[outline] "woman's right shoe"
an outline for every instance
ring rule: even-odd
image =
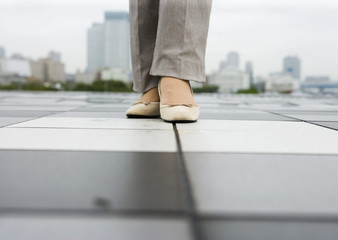
[[[141,102],[137,102],[132,105],[126,112],[126,116],[129,118],[156,118],[160,117],[160,102],[156,102],[145,101]]]
[[[168,104],[164,105],[160,104],[160,112],[161,118],[165,121],[175,123],[186,123],[195,122],[198,120],[200,112],[200,107],[198,106],[194,106],[191,104],[186,104],[182,103],[184,104]],[[161,100],[160,82],[159,80],[158,90],[160,98]],[[190,90],[193,95],[193,91],[190,85]]]

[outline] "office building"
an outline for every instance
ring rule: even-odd
[[[49,54],[49,59],[52,61],[57,62],[61,62],[61,53],[54,51],[50,51]]]
[[[231,69],[232,68],[225,68],[217,72],[210,75],[209,79],[209,84],[211,85],[215,85],[219,86],[219,92],[236,92],[241,89],[246,89],[250,88],[250,78],[249,73],[243,71]]]
[[[75,75],[75,82],[78,83],[92,84],[95,80],[99,79],[100,72],[85,72],[77,71]]]
[[[129,31],[129,14],[125,12],[105,12],[105,23],[94,23],[92,27],[88,31],[87,39],[88,43],[87,48],[87,72],[100,71],[107,67],[110,68],[120,68],[126,71],[130,71],[130,54]]]
[[[220,62],[220,70],[210,75],[209,80],[209,85],[217,85],[219,88],[219,92],[237,92],[238,90],[250,88],[250,72],[240,70],[239,58],[239,54],[236,52],[230,52],[227,56],[227,60]],[[251,70],[249,69],[252,73],[252,63],[251,66]]]
[[[247,61],[245,67],[245,71],[249,74],[250,82],[250,87],[254,87],[254,76],[253,67],[253,63],[251,61]]]
[[[63,63],[54,61],[49,58],[43,58],[45,59],[40,59],[37,61],[31,61],[30,64],[32,75],[30,76],[34,79],[44,82],[57,82],[59,81],[64,82],[66,79],[65,69],[65,65]]]
[[[88,30],[87,37],[87,72],[93,72],[101,69],[104,68],[105,64],[104,37],[104,24],[102,24],[94,23],[92,27]]]
[[[283,63],[283,73],[288,74],[290,74],[291,77],[295,79],[301,79],[301,63],[300,59],[296,56],[287,56],[289,57],[285,57]]]
[[[5,58],[6,56],[6,52],[4,47],[0,46],[0,58]]]
[[[265,91],[268,92],[279,92],[290,93],[296,91],[300,89],[300,81],[288,73],[273,72],[275,73],[270,73],[268,77],[265,80]]]
[[[31,76],[31,71],[29,65],[29,61],[25,59],[10,59],[0,58],[0,83],[1,85],[5,85],[10,84],[14,82],[21,82],[21,83],[25,82],[27,77]]]
[[[308,76],[305,78],[305,82],[308,83],[326,83],[331,82],[331,78],[328,76]]]
[[[240,67],[240,62],[239,64],[240,59],[239,58],[239,54],[236,52],[230,52],[227,57],[227,61],[226,66],[227,64],[227,68],[230,68],[237,69],[237,71]]]
[[[239,54],[236,52],[229,52],[227,56],[226,60],[221,61],[219,65],[219,71],[221,71],[225,68],[237,70],[239,70],[240,66],[239,59]]]

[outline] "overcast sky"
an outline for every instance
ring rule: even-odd
[[[220,61],[224,59],[229,51],[239,51],[242,69],[247,60],[253,60],[255,73],[264,76],[270,72],[281,70],[283,57],[290,55],[298,55],[302,61],[302,75],[328,75],[338,80],[338,0],[323,0],[319,1],[303,0],[214,0],[211,19],[206,61],[208,74],[217,69]],[[51,50],[62,52],[62,59],[66,63],[67,71],[71,73],[79,69],[84,70],[86,63],[86,32],[93,22],[103,22],[104,11],[128,11],[128,0],[0,0],[0,46],[5,47],[7,54],[20,53],[27,57],[37,58],[45,56]]]

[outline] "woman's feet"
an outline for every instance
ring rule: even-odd
[[[162,77],[159,83],[158,87],[160,99],[160,110],[161,118],[166,121],[171,122],[194,122],[198,120],[200,109],[196,103],[193,96],[193,92],[190,85],[188,81],[170,77]]]
[[[151,89],[145,93],[139,98],[137,102],[132,105],[126,112],[127,117],[132,118],[156,118],[160,116],[160,99],[158,93],[158,88],[156,87]]]
[[[136,103],[135,103],[127,110],[126,115],[130,118],[152,118],[161,116],[162,119],[168,122],[196,122],[199,116],[200,110],[198,105],[196,104],[191,87],[188,81],[183,80],[171,77],[162,77],[159,83],[158,87],[152,88],[141,96]]]

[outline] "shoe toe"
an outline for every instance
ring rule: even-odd
[[[158,117],[160,116],[159,103],[153,102],[152,102],[148,104],[141,103],[133,105],[126,111],[126,115],[129,117]]]
[[[172,107],[162,106],[161,109],[161,118],[166,121],[173,122],[193,122],[197,121],[200,113],[200,108],[198,107],[177,106]]]

